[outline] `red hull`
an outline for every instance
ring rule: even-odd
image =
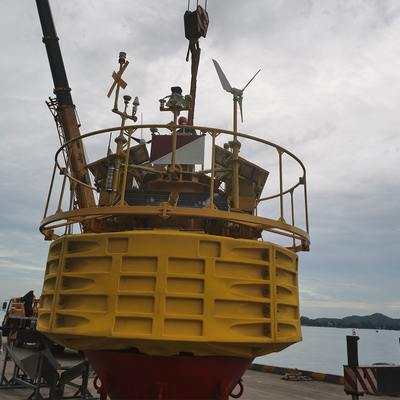
[[[227,399],[252,361],[252,358],[225,357],[164,356],[152,356],[125,352],[103,351],[84,351],[101,382],[101,386],[97,392],[106,393],[112,400],[151,399]],[[240,392],[238,387],[234,393]]]

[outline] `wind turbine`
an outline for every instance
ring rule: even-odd
[[[241,121],[243,122],[243,104],[242,106],[243,98],[243,93],[246,88],[250,84],[260,71],[257,72],[243,88],[244,89],[239,89],[232,87],[226,77],[217,61],[213,59],[213,62],[219,78],[222,85],[223,89],[232,94],[233,94],[234,106],[234,131],[237,131],[237,114],[236,116],[237,108],[237,102],[239,105],[241,117]]]

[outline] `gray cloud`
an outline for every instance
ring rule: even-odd
[[[398,286],[399,276],[396,249],[400,238],[398,201],[400,196],[399,155],[400,150],[399,135],[400,74],[398,50],[400,4],[396,0],[380,1],[339,0],[221,1],[209,0],[210,27],[208,37],[201,41],[202,59],[199,74],[196,120],[199,125],[232,128],[231,96],[222,90],[211,61],[218,60],[232,84],[240,87],[261,67],[261,73],[246,90],[244,98],[245,123],[238,129],[279,144],[296,154],[307,166],[312,247],[309,254],[300,254],[300,293],[303,300],[301,313],[310,317],[335,316],[378,311],[399,318]],[[3,189],[0,211],[0,293],[4,297],[15,295],[17,284],[27,277],[38,294],[45,266],[48,243],[43,240],[37,229],[43,214],[55,152],[59,144],[53,120],[44,102],[52,93],[52,83],[34,2],[13,1],[0,3],[2,61],[0,66],[1,104],[0,166]],[[169,122],[168,115],[158,113],[158,99],[168,94],[171,86],[180,84],[188,93],[190,80],[190,67],[185,61],[187,43],[183,31],[183,15],[188,2],[136,1],[134,5],[119,0],[106,4],[88,0],[51,3],[73,97],[82,123],[82,133],[118,124],[118,120],[108,111],[113,105],[105,96],[112,82],[111,74],[117,67],[118,51],[127,51],[130,64],[124,75],[129,84],[126,93],[140,97],[144,121]],[[103,153],[107,139],[88,149],[91,160]],[[13,267],[21,280],[9,273]],[[255,151],[255,160],[266,156]]]

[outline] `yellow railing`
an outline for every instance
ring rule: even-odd
[[[233,197],[234,208],[229,212],[219,211],[219,218],[222,214],[222,219],[235,221],[240,223],[257,224],[264,230],[293,238],[293,250],[307,250],[310,243],[307,200],[307,193],[306,170],[302,162],[293,154],[284,148],[266,140],[237,132],[219,129],[197,126],[181,126],[171,123],[167,125],[157,125],[151,124],[127,126],[123,128],[128,140],[124,151],[126,155],[122,166],[124,170],[120,206],[124,207],[124,197],[126,186],[126,180],[128,167],[163,175],[163,172],[152,168],[151,164],[141,165],[128,165],[129,151],[132,143],[131,138],[139,130],[152,128],[165,129],[175,136],[178,128],[193,129],[211,137],[211,144],[206,145],[206,154],[210,155],[209,163],[210,167],[195,172],[195,174],[205,174],[211,177],[210,182],[210,205],[202,217],[214,217],[213,208],[214,181],[218,172],[225,171],[230,171],[232,176],[232,186],[238,188],[239,184],[238,168],[222,169],[215,163],[215,147],[217,137],[227,136],[233,146],[241,146],[236,139],[265,146],[257,148],[257,154],[261,154],[264,148],[275,149],[277,153],[276,171],[269,171],[270,175],[275,174],[278,188],[275,192],[265,197],[256,198],[255,216],[243,215]],[[46,235],[51,231],[62,226],[66,227],[70,225],[110,214],[115,215],[121,213],[117,211],[118,205],[114,207],[99,207],[73,210],[73,201],[69,200],[69,209],[66,213],[62,208],[67,180],[74,191],[79,184],[96,191],[96,188],[87,183],[81,182],[69,174],[67,166],[61,165],[59,159],[64,149],[68,152],[67,165],[68,165],[72,152],[72,148],[77,140],[86,141],[92,137],[117,131],[121,131],[121,127],[115,127],[96,131],[78,137],[67,142],[57,150],[55,157],[55,164],[45,209],[44,218],[39,229]],[[57,168],[63,176],[63,180],[57,204],[57,212],[50,217],[48,214]],[[279,200],[278,213],[280,218],[270,219],[258,216],[261,208],[274,200]],[[285,173],[284,157],[288,157],[294,161],[297,166],[296,173]],[[300,202],[302,210],[301,214],[303,220],[301,229],[295,225],[296,202]],[[294,199],[294,193],[300,191],[300,187],[304,188],[300,201]],[[168,210],[171,215],[183,215],[182,212]],[[291,223],[287,223],[285,219],[285,214],[290,214]],[[292,180],[288,186],[284,186],[284,176],[286,181]],[[296,246],[296,239],[301,240],[302,246]],[[256,163],[250,159],[249,161],[265,169],[261,163]],[[289,198],[289,206],[285,207],[285,198]],[[175,160],[175,155],[173,150],[171,161]],[[132,206],[129,213],[135,213]],[[264,187],[269,188],[269,180]],[[297,179],[292,179],[294,174]],[[197,215],[200,210],[196,210]]]

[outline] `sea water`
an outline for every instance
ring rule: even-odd
[[[343,365],[347,365],[347,359],[346,336],[351,336],[353,332],[349,329],[340,328],[316,327],[303,326],[302,331],[303,341],[295,344],[280,352],[256,358],[253,362],[259,364],[299,369],[317,372],[339,375],[343,375]],[[356,335],[360,338],[358,341],[358,353],[359,365],[370,365],[376,363],[388,363],[400,365],[400,348],[399,343],[400,331],[377,330],[369,329],[355,329]]]
[[[295,344],[278,353],[272,353],[268,355],[256,358],[253,363],[289,368],[295,368],[303,370],[325,373],[337,375],[343,375],[343,365],[347,365],[347,359],[346,336],[353,334],[352,329],[302,326],[302,331],[303,341]],[[399,343],[400,331],[379,330],[367,329],[355,329],[356,335],[360,338],[358,341],[358,356],[360,365],[370,365],[376,363],[386,363],[400,365],[400,348]],[[0,309],[0,315],[2,321],[4,314]]]

